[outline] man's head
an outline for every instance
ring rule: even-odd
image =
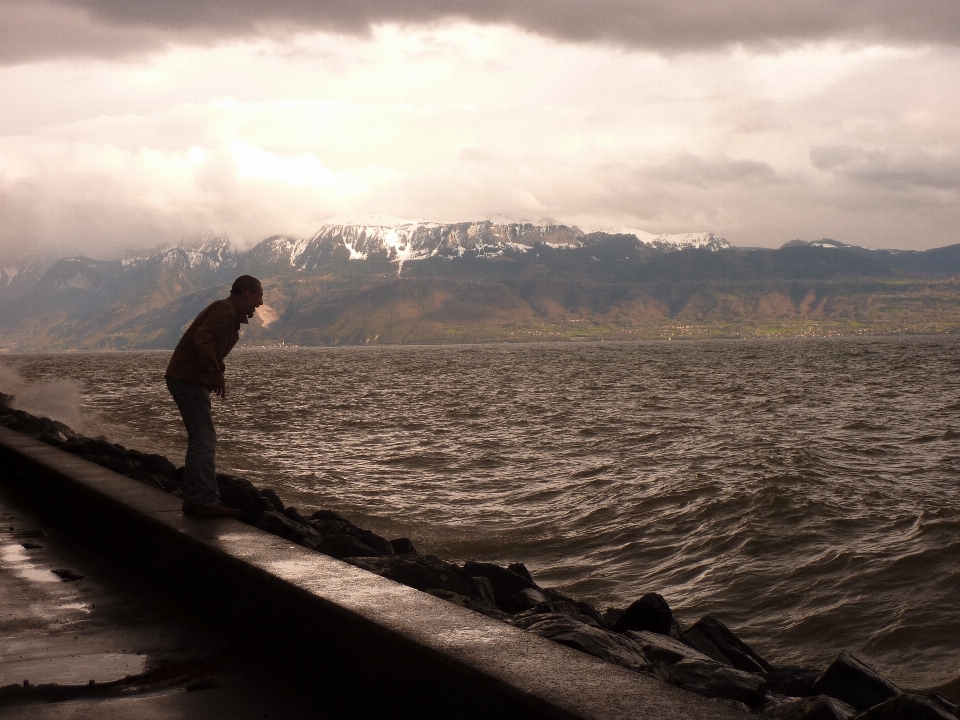
[[[255,277],[248,275],[242,275],[235,280],[231,289],[231,298],[236,305],[242,312],[246,313],[247,317],[252,317],[257,307],[263,304],[263,290],[260,281]]]

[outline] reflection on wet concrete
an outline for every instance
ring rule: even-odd
[[[111,682],[132,675],[142,674],[146,667],[147,656],[129,653],[87,653],[81,654],[5,662],[0,665],[0,686],[12,683],[21,683],[25,680],[34,685],[54,683],[68,685]]]
[[[33,563],[22,545],[18,543],[0,545],[0,564],[4,569],[9,570],[19,577],[32,582],[47,583],[60,582],[60,578],[49,568],[44,568]]]

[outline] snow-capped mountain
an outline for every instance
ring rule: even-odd
[[[449,224],[422,222],[388,225],[325,224],[313,237],[298,240],[282,236],[269,237],[251,250],[251,260],[269,264],[286,264],[300,270],[310,270],[335,258],[362,260],[378,257],[398,263],[398,271],[405,262],[432,257],[493,257],[509,252],[526,252],[539,245],[558,248],[583,246],[583,232],[577,228],[560,225],[542,226],[524,223],[500,224],[488,221]]]
[[[663,234],[657,235],[634,228],[622,227],[615,231],[620,234],[633,234],[642,242],[663,251],[672,251],[692,248],[699,249],[707,249],[713,251],[734,247],[727,239],[709,232],[695,233]]]
[[[324,224],[313,237],[303,239],[275,236],[263,241],[251,251],[252,259],[268,265],[285,264],[300,270],[310,270],[334,258],[361,260],[378,257],[397,263],[399,272],[405,262],[433,257],[451,258],[460,257],[494,257],[509,253],[525,253],[540,247],[559,249],[584,247],[589,241],[588,236],[577,227],[557,224],[537,225],[530,223],[498,223],[488,220],[453,224],[396,221],[389,224]],[[664,251],[698,248],[713,250],[732,247],[729,241],[712,233],[690,233],[674,235],[656,235],[625,228],[618,232],[636,236],[638,241]]]

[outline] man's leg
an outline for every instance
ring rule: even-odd
[[[183,492],[184,499],[189,503],[205,506],[216,505],[219,501],[219,489],[216,479],[215,461],[217,437],[212,418],[210,391],[205,388],[172,378],[167,378],[167,385],[179,409],[188,433],[188,445],[184,463]]]

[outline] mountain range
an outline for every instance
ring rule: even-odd
[[[325,224],[312,238],[269,237],[242,253],[222,237],[189,246],[168,247],[118,261],[84,258],[28,259],[0,271],[0,350],[21,351],[172,348],[188,323],[211,300],[225,296],[236,275],[250,273],[264,281],[265,301],[243,336],[243,344],[311,345],[515,341],[588,338],[621,339],[656,337],[786,335],[953,331],[960,326],[960,244],[926,251],[871,250],[826,239],[811,243],[793,241],[778,249],[740,248],[711,233],[656,236],[632,230],[586,233],[571,225],[480,222],[459,223]]]

